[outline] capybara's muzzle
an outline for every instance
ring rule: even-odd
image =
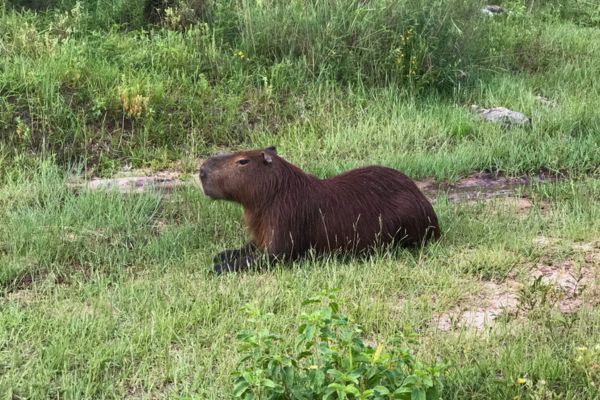
[[[222,198],[221,191],[218,184],[215,180],[217,175],[216,170],[218,167],[215,163],[215,159],[208,159],[200,166],[199,175],[202,190],[205,195],[211,198]]]
[[[210,170],[210,164],[208,159],[207,161],[203,162],[200,168],[199,173],[199,177],[201,185],[202,190],[204,194],[210,197],[209,189],[210,185],[209,180]]]

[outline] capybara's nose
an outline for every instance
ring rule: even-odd
[[[200,172],[199,174],[200,178],[205,178],[207,174],[206,170],[203,165],[203,167],[200,168]]]

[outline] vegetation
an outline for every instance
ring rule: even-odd
[[[31,0],[0,5],[0,72],[0,129],[5,159],[28,152],[56,154],[61,165],[84,162],[99,173],[112,173],[126,161],[137,167],[165,167],[175,161],[209,153],[215,146],[248,145],[276,140],[291,155],[299,146],[325,157],[341,149],[357,162],[376,161],[400,167],[416,176],[434,175],[442,179],[486,168],[513,173],[551,169],[582,173],[597,171],[599,141],[598,82],[600,50],[599,11],[583,1],[547,2],[546,7],[532,7],[516,2],[505,4],[510,13],[491,18],[481,13],[479,3],[465,0],[343,1],[246,2],[212,1],[167,2],[168,6],[145,18],[143,1],[103,1],[53,1],[45,12],[31,10]],[[533,129],[508,132],[483,124],[467,110],[470,103],[519,109],[533,118]],[[547,96],[561,104],[558,110],[539,105],[535,95]]]
[[[236,374],[234,396],[245,399],[286,399],[341,398],[372,400],[389,398],[404,399],[439,399],[442,386],[439,376],[444,366],[438,365],[428,368],[421,366],[413,357],[408,349],[401,347],[403,338],[391,340],[391,351],[384,351],[384,342],[374,348],[364,343],[362,329],[340,312],[335,296],[336,290],[329,290],[316,297],[307,300],[302,304],[325,303],[322,309],[301,315],[295,345],[280,352],[275,345],[283,337],[264,329],[242,332],[239,336],[242,342],[240,352],[244,354],[243,365]],[[252,317],[252,321],[260,324],[260,320],[268,316],[253,307],[246,307],[247,313]]]
[[[241,390],[240,377],[268,369],[274,354],[296,363],[295,340],[300,333],[315,351],[339,351],[336,335],[328,348],[306,334],[310,321],[296,319],[306,308],[301,302],[331,287],[340,288],[334,300],[344,305],[344,314],[330,307],[313,314],[354,338],[357,354],[411,354],[403,373],[427,371],[442,362],[445,366],[439,397],[446,399],[591,399],[600,397],[600,319],[599,304],[600,169],[600,7],[587,0],[501,1],[506,12],[492,17],[481,12],[482,2],[463,0],[277,1],[159,0],[0,0],[0,399],[165,398],[229,399],[254,389]],[[239,208],[233,204],[208,201],[194,185],[183,186],[167,196],[155,191],[125,195],[110,191],[72,190],[67,184],[71,174],[110,176],[127,166],[195,172],[196,159],[220,149],[272,145],[286,158],[315,175],[326,176],[360,165],[376,163],[398,168],[413,177],[452,181],[478,171],[512,175],[548,173],[562,177],[558,182],[531,185],[518,194],[530,203],[524,210],[500,199],[456,203],[440,192],[434,203],[443,229],[443,240],[416,251],[385,251],[363,259],[312,258],[270,271],[214,277],[210,272],[213,254],[244,242]],[[471,105],[508,107],[532,117],[532,126],[508,129],[483,121],[469,109]],[[475,314],[509,291],[516,284],[515,305],[500,313],[490,328],[463,326],[465,313]],[[249,341],[264,330],[280,335],[241,365]],[[574,287],[562,288],[534,275],[544,270],[573,276]],[[381,367],[377,384],[360,386],[361,394],[386,396],[380,387],[390,370]],[[262,310],[270,315],[253,323],[243,310]],[[326,367],[353,377],[340,352],[340,363]],[[406,341],[392,345],[389,340],[400,335]]]
[[[124,196],[118,193],[88,192],[74,193],[67,189],[57,167],[46,161],[35,169],[25,169],[0,190],[0,232],[3,297],[0,306],[0,393],[6,398],[144,398],[155,397],[216,399],[233,397],[233,374],[242,355],[236,353],[239,332],[253,328],[242,309],[247,303],[272,314],[261,327],[282,335],[282,341],[272,347],[281,350],[292,345],[298,328],[294,318],[303,311],[302,300],[329,287],[339,287],[338,300],[346,305],[347,315],[362,326],[365,339],[378,345],[410,328],[416,333],[410,346],[418,360],[430,366],[440,360],[449,366],[445,374],[443,399],[527,397],[539,390],[572,399],[598,397],[597,352],[579,353],[578,347],[594,348],[600,341],[600,317],[597,308],[582,307],[579,312],[563,314],[554,307],[561,294],[548,293],[541,302],[543,293],[530,282],[529,270],[537,265],[561,265],[568,261],[579,267],[597,268],[592,253],[580,247],[600,236],[599,181],[594,179],[533,187],[528,193],[534,207],[522,215],[500,200],[476,204],[448,202],[443,196],[435,202],[444,231],[443,240],[418,252],[399,251],[380,254],[364,260],[313,259],[269,272],[214,277],[210,272],[212,256],[221,249],[243,243],[239,209],[233,205],[206,201],[196,187],[182,188],[166,199],[155,193]],[[448,333],[438,328],[437,316],[452,312],[457,306],[469,311],[485,305],[484,290],[486,283],[502,284],[511,278],[524,285],[523,300],[517,312],[504,314],[492,329],[480,333],[458,327]],[[596,304],[598,292],[587,286],[577,298],[586,304]],[[541,236],[557,240],[546,246],[537,240]]]

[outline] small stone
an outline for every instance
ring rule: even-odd
[[[500,14],[504,12],[504,10],[501,6],[497,5],[488,5],[481,9],[482,14],[483,13],[492,16]]]
[[[504,107],[482,108],[474,105],[470,108],[482,118],[487,121],[501,124],[508,127],[519,125],[531,125],[531,119],[520,112],[510,110]]]

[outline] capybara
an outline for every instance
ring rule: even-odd
[[[200,179],[203,193],[211,198],[236,202],[243,206],[244,220],[252,240],[241,249],[224,251],[215,257],[215,272],[219,273],[233,270],[241,270],[253,265],[261,254],[272,260],[293,259],[304,255],[312,248],[318,254],[329,252],[355,253],[381,245],[398,245],[411,246],[423,244],[432,238],[439,239],[440,233],[437,217],[431,204],[411,179],[397,170],[380,166],[371,166],[354,169],[330,178],[322,179],[306,173],[277,155],[275,146],[265,148],[238,152],[210,157],[200,167]]]

